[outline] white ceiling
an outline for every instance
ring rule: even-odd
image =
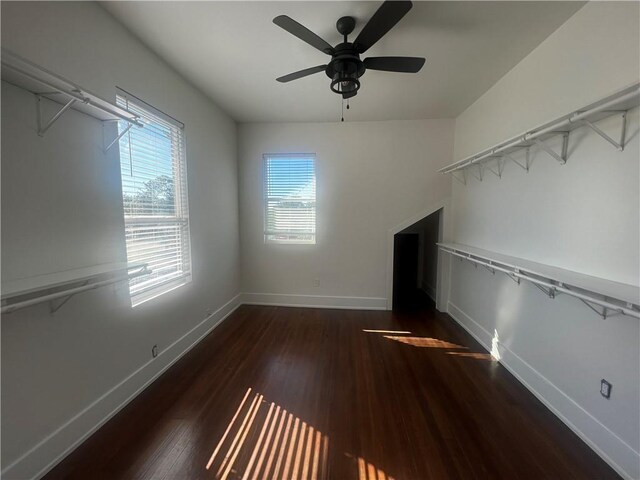
[[[341,113],[341,98],[329,90],[329,79],[323,72],[286,84],[276,83],[275,78],[304,68],[328,63],[329,57],[271,23],[276,15],[287,14],[334,45],[342,40],[335,28],[336,19],[345,15],[355,16],[357,23],[352,40],[382,2],[172,2],[104,2],[101,4],[147,45],[239,122],[302,121],[338,121]],[[363,56],[425,56],[427,61],[421,72],[414,74],[367,71],[362,78],[362,86],[346,116],[346,120],[376,120],[456,117],[581,7],[584,2],[444,2],[415,2],[412,10],[384,37]]]

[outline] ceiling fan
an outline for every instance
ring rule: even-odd
[[[417,57],[369,57],[361,60],[359,55],[364,53],[397,24],[412,7],[412,1],[400,1],[386,0],[378,9],[353,42],[348,42],[347,37],[355,28],[355,19],[349,16],[341,17],[336,24],[337,31],[344,37],[344,41],[334,47],[299,23],[284,14],[272,19],[275,24],[319,50],[331,56],[331,60],[328,64],[312,67],[277,78],[277,81],[284,83],[324,71],[331,80],[330,89],[342,96],[344,100],[355,96],[360,87],[360,78],[367,69],[394,72],[417,73],[425,63],[425,59]]]

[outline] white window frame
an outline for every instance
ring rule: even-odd
[[[134,307],[191,282],[192,278],[191,242],[188,197],[188,186],[185,127],[183,123],[168,115],[144,101],[120,88],[116,87],[117,93],[117,102],[127,102],[123,105],[126,109],[129,103],[133,103],[136,108],[146,111],[151,117],[155,117],[171,125],[180,136],[177,158],[173,158],[174,164],[173,176],[174,184],[174,203],[176,207],[176,214],[171,216],[148,216],[140,215],[136,216],[124,214],[125,232],[125,243],[127,233],[132,227],[148,228],[152,225],[177,227],[180,234],[182,272],[178,275],[173,275],[165,279],[153,279],[153,265],[148,265],[152,273],[147,286],[140,288],[136,292],[132,293],[136,285],[141,285],[146,281],[144,276],[131,280],[129,284],[131,303]],[[129,254],[129,246],[127,243],[127,261],[132,261]],[[129,132],[122,137],[126,137],[130,140]],[[142,128],[134,125],[131,129]],[[146,118],[142,116],[141,121],[145,122]],[[124,192],[123,194],[123,208],[124,206]]]
[[[263,235],[265,244],[305,245],[315,245],[317,241],[317,191],[314,191],[314,224],[313,239],[309,240],[299,239],[275,239],[269,237],[274,234],[268,231],[268,207],[269,203],[268,190],[268,181],[269,183],[267,164],[269,158],[311,159],[313,162],[313,177],[315,182],[317,178],[317,158],[315,153],[265,153],[263,156],[262,166],[263,200]]]

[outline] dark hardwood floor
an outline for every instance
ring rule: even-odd
[[[619,478],[611,469],[450,318],[429,308],[406,313],[243,306],[45,477],[49,479],[165,479],[169,480],[281,478],[359,480],[486,479],[596,479]]]

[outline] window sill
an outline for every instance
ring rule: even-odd
[[[131,304],[132,308],[135,308],[154,299],[159,297],[176,289],[191,283],[192,278],[190,274],[178,277],[156,286],[146,291],[131,296]]]
[[[264,244],[269,245],[271,244],[276,245],[316,245],[316,241],[314,240],[305,241],[295,240],[265,240]]]

